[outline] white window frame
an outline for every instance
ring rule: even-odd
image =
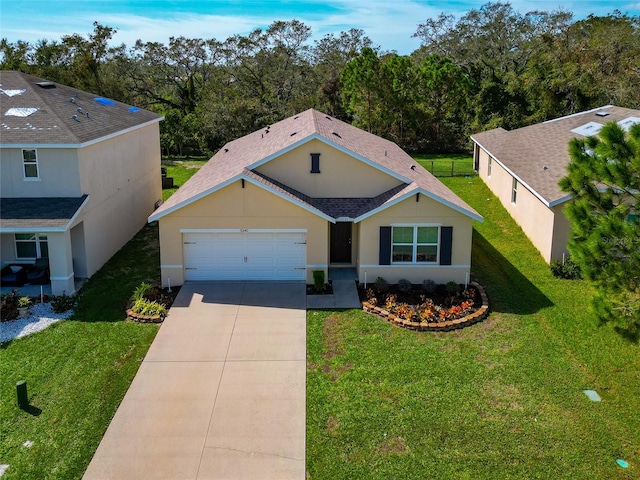
[[[38,158],[37,149],[22,149],[22,163],[23,179],[26,181],[39,181],[40,177],[39,172],[40,174]],[[36,176],[27,176],[27,166],[32,166],[35,165],[36,171]],[[35,157],[35,161],[28,161],[25,157],[25,152],[34,152]]]
[[[14,233],[14,240],[15,256],[16,260],[32,260],[42,258],[42,254],[41,243],[47,243],[47,253],[48,251],[48,235],[45,233],[37,233],[30,232],[26,233]],[[27,257],[19,256],[18,247],[18,243],[32,243],[35,242],[36,250],[36,257]],[[35,238],[27,240],[17,238],[17,235],[31,235],[35,237]]]
[[[487,174],[488,178],[490,178],[492,173],[492,157],[489,156],[488,159],[488,167]]]
[[[415,264],[422,265],[435,264],[439,264],[439,258],[441,250],[440,247],[440,238],[441,234],[440,230],[441,224],[392,224],[391,241],[391,263],[394,264],[406,265]],[[412,261],[394,261],[393,258],[394,245],[412,245]],[[394,243],[393,238],[393,228],[413,228],[413,236],[411,244],[405,243]],[[417,243],[418,229],[422,227],[431,227],[437,229],[436,243]],[[417,250],[418,246],[436,246],[436,256],[435,260],[427,261],[417,261]]]
[[[511,203],[515,206],[517,202],[517,198],[518,184],[519,184],[518,180],[514,177],[513,178],[512,186]]]

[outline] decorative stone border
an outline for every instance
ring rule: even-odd
[[[489,305],[487,296],[483,288],[477,282],[471,282],[470,285],[476,288],[480,294],[482,301],[482,306],[474,312],[464,317],[458,319],[435,323],[428,323],[408,321],[400,318],[379,307],[373,305],[368,302],[362,302],[363,310],[376,315],[394,325],[412,330],[421,331],[449,331],[463,328],[482,321],[488,314]]]
[[[134,321],[140,323],[162,323],[165,318],[158,315],[151,316],[139,314],[134,312],[130,309],[126,310],[127,317],[129,320]]]

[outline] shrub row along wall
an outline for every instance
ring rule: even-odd
[[[373,305],[366,301],[361,303],[365,312],[374,314],[394,325],[412,330],[421,331],[447,331],[459,329],[482,321],[488,314],[489,307],[488,303],[488,299],[484,290],[477,282],[471,282],[470,285],[476,288],[480,294],[482,300],[482,304],[480,308],[474,312],[458,319],[439,322],[432,322],[428,323],[405,320],[394,315],[382,308]]]

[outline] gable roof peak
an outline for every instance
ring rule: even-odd
[[[189,203],[219,188],[239,179],[248,172],[312,140],[318,140],[396,179],[411,189],[420,188],[431,193],[440,202],[456,208],[474,218],[481,218],[474,210],[417,163],[395,143],[311,108],[305,111],[287,118],[227,143],[183,186],[153,214],[152,218],[156,219],[173,210]]]

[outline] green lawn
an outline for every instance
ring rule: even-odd
[[[468,176],[476,176],[474,169],[473,160],[471,156],[467,154],[417,154],[412,157],[421,165],[437,177]]]
[[[147,226],[83,286],[78,306],[72,319],[57,323],[38,333],[0,345],[0,464],[11,465],[1,480],[22,479],[55,479],[68,480],[81,478],[110,421],[130,384],[157,331],[157,326],[125,322],[124,306],[134,289],[142,280],[159,282],[158,230],[155,226]],[[17,408],[15,384],[20,380],[26,380],[32,409],[28,413]],[[29,449],[23,443],[28,440],[34,443]]]
[[[639,348],[606,327],[599,327],[586,308],[591,291],[585,283],[555,280],[530,243],[478,178],[442,179],[487,219],[474,227],[473,274],[487,288],[493,313],[485,322],[457,332],[427,334],[401,330],[361,311],[308,312],[307,461],[311,479],[459,478],[500,479],[611,479],[638,478],[640,465]],[[143,280],[159,279],[157,226],[147,226],[84,286],[75,316],[34,335],[0,345],[0,464],[11,465],[2,479],[80,479],[158,329],[154,326],[124,322],[124,306],[133,289]],[[26,379],[33,410],[25,413],[15,406],[15,382]],[[591,403],[581,390],[595,388],[603,398],[602,403]],[[617,457],[627,460],[631,467],[625,471],[614,463]],[[194,173],[195,169],[178,164],[173,172]],[[27,439],[34,442],[31,448],[21,446]]]
[[[553,279],[546,264],[479,178],[453,178],[442,180],[484,216],[485,222],[474,227],[473,274],[486,288],[493,313],[482,323],[457,332],[417,333],[400,329],[361,311],[330,312],[308,311],[307,442],[307,468],[312,479],[454,479],[628,479],[640,477],[640,349],[607,327],[599,327],[587,308],[591,288],[584,282]],[[604,401],[594,404],[581,391],[595,388]],[[620,457],[631,465],[623,470],[615,462]]]
[[[168,189],[163,189],[163,200],[166,200],[181,186],[200,168],[209,160],[207,159],[199,157],[167,157],[162,159],[162,166],[167,168],[167,177],[174,177],[174,188]]]

